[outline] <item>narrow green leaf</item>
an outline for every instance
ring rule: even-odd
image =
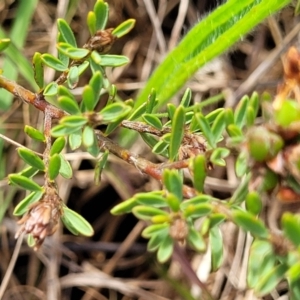
[[[211,204],[207,203],[199,203],[201,204],[191,205],[193,204],[188,205],[184,212],[184,216],[187,218],[197,219],[203,216],[207,215],[212,212],[212,208]]]
[[[205,251],[206,247],[205,241],[204,240],[200,233],[193,227],[191,227],[190,226],[189,231],[187,238],[187,241],[189,245],[197,251],[201,252]]]
[[[282,228],[286,237],[297,247],[299,247],[300,245],[300,216],[292,214],[292,213],[287,212],[285,213],[284,213],[281,219]]]
[[[40,200],[42,197],[44,193],[43,191],[36,191],[38,192],[33,192],[31,193],[20,202],[15,208],[13,212],[13,215],[18,216],[22,216],[28,209],[30,205]]]
[[[9,182],[11,184],[13,184],[25,189],[33,191],[41,191],[43,190],[41,186],[40,186],[32,180],[26,177],[16,174],[12,174],[8,176]]]
[[[58,125],[52,128],[51,133],[52,136],[54,137],[58,137],[68,135],[73,133],[78,132],[79,129],[81,129],[81,125],[78,129],[78,127],[69,127],[62,124],[63,125]]]
[[[31,166],[28,167],[24,169],[20,172],[18,174],[28,178],[30,178],[37,174],[39,171],[39,170]]]
[[[212,197],[209,195],[202,194],[197,196],[196,196],[190,199],[186,200],[183,201],[180,206],[182,208],[180,209],[184,211],[186,210],[191,206],[193,210],[193,208],[194,206],[200,204],[207,203],[212,200]]]
[[[96,17],[96,30],[101,30],[105,29],[108,18],[109,7],[107,3],[102,0],[97,0],[97,1],[94,6],[94,10]]]
[[[58,98],[58,102],[61,108],[70,114],[74,115],[82,113],[81,112],[77,102],[75,102],[73,98],[70,98],[66,96],[61,96]]]
[[[82,126],[86,125],[87,121],[87,119],[85,116],[81,115],[70,115],[72,116],[67,116],[63,117],[60,121],[60,124],[65,126],[68,127],[82,128]]]
[[[125,35],[129,32],[131,31],[135,24],[135,20],[133,19],[129,19],[123,22],[113,30],[112,34],[117,37],[119,38]]]
[[[236,211],[232,214],[233,220],[234,222],[238,224],[241,228],[247,232],[249,231],[253,236],[263,238],[267,238],[269,234],[268,231],[261,220],[257,219],[256,217],[249,213],[244,211]]]
[[[171,193],[168,193],[166,197],[166,201],[169,207],[172,211],[176,213],[177,212],[180,210],[180,204],[182,200],[183,199],[178,198],[175,194]]]
[[[168,236],[169,232],[168,228],[165,229],[167,230],[163,230],[159,232],[156,234],[152,234],[148,242],[147,246],[147,250],[150,252],[156,251],[159,247],[164,239]]]
[[[161,263],[163,263],[167,261],[171,256],[173,252],[173,242],[172,238],[168,235],[163,240],[158,249],[157,256],[158,261]]]
[[[186,82],[197,70],[219,55],[230,47],[244,35],[267,17],[288,4],[291,0],[275,0],[271,2],[268,0],[249,0],[243,1],[237,0],[225,1],[225,4],[221,5],[205,18],[190,30],[188,34],[183,38],[177,47],[173,49],[152,75],[147,84],[138,97],[135,108],[139,106],[144,102],[152,87],[156,88],[157,93],[159,100],[158,108],[164,105]]]
[[[95,34],[97,29],[96,28],[96,15],[93,11],[89,11],[87,17],[87,25],[91,36],[93,36]]]
[[[222,112],[226,114],[224,108],[218,108],[214,110],[205,115],[205,117],[207,121],[209,124],[213,123]]]
[[[75,89],[73,88],[77,87],[79,80],[79,71],[77,66],[72,66],[69,70],[67,77],[67,79],[68,87],[71,89]]]
[[[101,115],[104,122],[112,122],[122,117],[124,117],[128,114],[131,109],[131,108],[121,103],[112,103],[100,111],[100,115]]]
[[[128,63],[129,63],[129,59],[125,56],[120,55],[116,55],[104,54],[106,55],[101,55],[101,59],[100,64],[101,66],[110,67],[117,67],[125,65]]]
[[[164,224],[154,224],[150,225],[144,229],[141,235],[145,238],[152,238],[150,237],[154,234],[156,235],[160,233],[168,232],[170,225],[166,223],[162,223]]]
[[[72,225],[73,228],[81,234],[85,236],[92,236],[94,233],[94,231],[91,225],[80,215],[74,211],[66,207],[63,207],[63,212],[64,218],[68,220]]]
[[[181,105],[186,108],[189,107],[192,95],[191,90],[190,88],[187,88],[181,100],[180,105]]]
[[[50,54],[43,54],[41,57],[42,60],[44,64],[45,64],[51,68],[57,71],[58,71],[62,72],[67,70],[69,68],[64,63]]]
[[[258,215],[261,211],[263,206],[262,203],[262,201],[258,192],[254,191],[252,191],[247,195],[245,203],[246,203],[246,207],[247,211],[248,211],[254,215]]]
[[[94,139],[92,145],[89,147],[87,147],[87,152],[91,154],[93,157],[97,157],[99,155],[100,151],[100,150],[95,133],[94,135]],[[83,144],[84,142],[84,135],[83,137]]]
[[[64,137],[60,137],[56,139],[53,143],[50,150],[50,156],[55,155],[53,154],[58,154],[64,149],[65,145],[65,139]]]
[[[43,95],[47,97],[56,96],[58,91],[58,86],[56,82],[52,82],[48,84],[45,88],[43,92]]]
[[[89,50],[82,48],[75,48],[69,47],[66,51],[66,55],[70,58],[74,60],[80,60],[86,58],[90,52]]]
[[[155,146],[153,147],[152,152],[156,154],[162,155],[163,156],[168,157],[168,153],[167,150],[169,146],[169,144],[162,140],[158,142],[157,142]]]
[[[44,71],[42,59],[41,57],[42,57],[41,53],[37,52],[34,55],[32,60],[34,73],[34,78],[36,82],[40,89],[42,89],[44,86]]]
[[[150,95],[148,97],[146,105],[146,112],[147,114],[151,114],[155,106],[156,102],[156,93],[155,89],[152,89]]]
[[[146,112],[147,102],[144,103],[139,107],[133,110],[132,114],[126,119],[133,121],[131,120],[135,120],[139,118]]]
[[[195,115],[196,119],[198,122],[200,127],[203,134],[207,140],[207,141],[210,146],[210,147],[215,148],[216,146],[216,142],[214,139],[214,137],[209,124],[205,117],[200,113],[196,113]]]
[[[248,185],[250,181],[251,177],[251,173],[249,173],[243,177],[238,187],[235,191],[231,198],[230,202],[238,205],[244,201],[248,192]]]
[[[81,146],[82,140],[82,131],[81,129],[69,135],[69,143],[71,150],[75,150]]]
[[[224,159],[225,158],[230,154],[230,150],[226,148],[222,148],[221,147],[214,149],[210,157],[210,160],[213,164],[221,166],[226,166],[226,163]]]
[[[249,102],[249,98],[248,96],[244,96],[240,101],[236,109],[235,108],[234,117],[234,121],[235,125],[241,129],[243,126],[246,118],[246,114],[247,108]]]
[[[65,96],[69,98],[75,102],[76,102],[76,100],[74,96],[70,90],[66,87],[63,85],[59,85],[58,88],[58,95],[61,96]]]
[[[247,172],[248,168],[248,152],[242,150],[239,154],[235,164],[235,171],[237,176],[240,177],[241,177]]]
[[[98,72],[95,72],[89,82],[89,84],[93,90],[94,94],[94,104],[92,109],[94,109],[98,103],[100,95],[101,90],[103,85],[103,77],[101,72],[97,71]],[[110,94],[110,98],[114,98],[114,96]]]
[[[220,112],[214,121],[212,126],[211,129],[212,134],[216,143],[219,141],[226,126],[226,119],[225,112],[224,110]]]
[[[51,156],[49,160],[48,175],[50,180],[54,180],[58,175],[60,171],[61,163],[61,159],[59,155],[57,153],[52,156]]]
[[[85,147],[89,147],[93,145],[95,138],[94,130],[93,128],[89,126],[85,126],[83,131],[82,138],[83,143]]]
[[[67,179],[73,178],[72,177],[73,175],[72,168],[69,162],[64,158],[62,154],[60,154],[61,164],[59,172],[61,176]]]
[[[138,205],[140,206],[136,206],[132,209],[132,213],[138,218],[144,220],[151,220],[152,217],[158,215],[168,216],[168,213],[158,208],[146,206]]]
[[[184,107],[180,105],[176,110],[172,120],[171,138],[170,142],[169,151],[169,159],[172,161],[176,160],[181,143],[184,136],[185,116],[185,111]]]
[[[97,162],[95,167],[94,180],[95,185],[98,185],[100,181],[102,172],[106,165],[108,159],[109,153],[109,152],[107,149],[101,156]]]
[[[138,204],[143,205],[155,207],[166,207],[167,205],[167,203],[164,197],[163,196],[151,193],[139,193],[134,196]]]
[[[93,111],[93,110],[95,106],[95,96],[93,88],[89,85],[86,85],[83,90],[82,96],[82,100],[86,111]]]
[[[163,126],[161,121],[157,116],[150,114],[145,114],[142,116],[145,122],[149,125],[157,129],[157,130],[161,130]]]
[[[178,170],[175,170],[165,169],[163,173],[163,182],[165,186],[168,191],[169,192],[173,194],[180,200],[181,200],[183,196],[182,192],[183,186],[182,176],[180,176]]]
[[[58,29],[60,33],[62,36],[63,40],[67,43],[68,43],[74,47],[77,47],[77,45],[75,37],[72,30],[68,24],[64,19],[58,19],[57,21]]]
[[[36,129],[28,125],[25,125],[24,130],[24,131],[27,135],[33,139],[37,140],[38,141],[45,142],[45,137],[43,133]]]
[[[1,38],[0,41],[0,52],[4,51],[10,44],[10,39],[6,38]]]
[[[110,212],[114,215],[118,215],[132,212],[132,210],[136,205],[137,207],[138,203],[135,197],[129,199],[125,201],[124,201],[117,205],[112,208]]]
[[[226,129],[229,136],[232,137],[243,137],[243,133],[239,127],[238,127],[234,124],[230,124]]]
[[[38,156],[30,150],[25,148],[20,148],[17,150],[20,157],[28,164],[33,167],[42,171],[46,170],[45,169],[45,166],[43,160]]]
[[[211,228],[209,234],[211,249],[212,269],[214,271],[215,271],[220,268],[223,261],[223,238],[221,230],[220,231],[219,227],[215,226],[216,227]]]
[[[192,161],[193,179],[193,183],[194,187],[198,192],[202,193],[204,190],[204,186],[206,175],[207,168],[206,165],[207,164],[206,161],[205,155],[197,155]]]

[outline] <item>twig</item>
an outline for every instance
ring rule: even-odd
[[[23,233],[22,235],[20,235],[15,246],[15,248],[12,256],[8,267],[4,277],[1,284],[0,289],[0,299],[3,299],[3,297],[9,282],[11,276],[19,254],[23,239],[24,235]]]

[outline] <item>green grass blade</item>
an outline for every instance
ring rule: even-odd
[[[266,0],[228,0],[225,4],[220,6],[198,24],[184,37],[179,45],[174,49],[169,54],[156,70],[138,97],[135,106],[138,107],[145,101],[150,93],[152,88],[156,89],[159,101],[158,108],[165,104],[185,83],[197,70],[211,60],[225,51],[260,22],[270,15],[283,7],[291,1],[289,0],[276,0],[272,1]]]

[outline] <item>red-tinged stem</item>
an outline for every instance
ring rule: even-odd
[[[43,95],[33,93],[14,82],[0,75],[0,87],[5,89],[9,92],[23,101],[28,104],[30,104],[37,108],[39,110],[43,112],[47,111],[47,113],[53,119],[59,119],[68,114],[64,112],[64,111],[54,106],[49,103],[44,99]]]

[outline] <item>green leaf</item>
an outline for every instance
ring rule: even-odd
[[[243,177],[238,187],[234,192],[230,201],[230,203],[239,204],[243,202],[246,198],[246,196],[248,192],[248,185],[250,181],[251,177],[251,173],[249,173]]]
[[[42,89],[44,86],[44,70],[41,53],[37,52],[34,55],[32,60],[34,72],[34,78],[36,82],[40,89]]]
[[[30,248],[34,247],[36,243],[34,237],[33,238],[32,234],[28,234],[27,239],[27,243]]]
[[[118,215],[126,213],[130,213],[134,207],[138,205],[137,199],[134,197],[129,199],[125,201],[124,201],[117,205],[112,208],[110,212],[114,215]]]
[[[257,92],[253,92],[250,98],[249,103],[249,107],[251,107],[252,108],[254,112],[254,116],[256,117],[258,113],[260,105],[259,100],[259,96]]]
[[[172,120],[174,116],[176,110],[176,106],[172,103],[168,103],[167,105],[167,109],[168,115],[170,120]],[[166,123],[165,126],[167,126]]]
[[[80,114],[81,112],[79,108],[78,104],[75,100],[74,102],[74,98],[72,98],[65,96],[61,96],[58,98],[58,102],[61,108],[67,112],[72,115]]]
[[[253,236],[263,238],[267,238],[269,234],[268,231],[261,220],[257,219],[256,217],[249,213],[244,211],[236,211],[232,213],[233,221],[237,224],[244,230],[247,232],[249,231]]]
[[[153,153],[168,157],[167,148],[168,150],[169,144],[162,140],[158,142],[157,142],[155,146],[153,147],[152,151]]]
[[[151,238],[151,236],[156,235],[162,233],[168,233],[170,226],[170,224],[166,223],[162,223],[164,224],[154,224],[150,225],[144,229],[141,235],[145,238]]]
[[[152,217],[157,215],[168,216],[168,213],[160,209],[153,207],[138,205],[140,206],[136,206],[132,209],[132,213],[139,219],[146,220],[151,220]]]
[[[117,36],[115,37],[119,38],[125,35],[129,32],[131,31],[135,24],[135,20],[133,19],[129,19],[123,22],[113,30],[112,35]]]
[[[163,263],[167,261],[171,256],[173,252],[173,241],[172,239],[169,235],[165,237],[162,242],[159,246],[157,254],[157,258],[160,263]]]
[[[193,183],[194,187],[198,192],[202,193],[204,190],[204,186],[206,175],[206,160],[205,155],[197,155],[192,161],[193,179]]]
[[[67,179],[73,178],[71,177],[73,176],[72,167],[70,165],[70,163],[66,160],[65,159],[62,154],[60,154],[61,164],[59,172],[61,176]]]
[[[189,107],[192,95],[190,87],[189,89],[188,87],[185,91],[185,92],[181,100],[180,105],[181,105],[186,108]]]
[[[61,96],[65,96],[72,99],[75,103],[76,101],[76,100],[74,96],[70,90],[66,87],[63,85],[59,85],[58,88],[58,95]]]
[[[57,21],[58,29],[64,41],[69,44],[73,46],[73,47],[77,47],[77,43],[76,42],[75,37],[72,30],[68,24],[64,19],[58,19]]]
[[[61,217],[61,221],[62,221],[64,225],[72,234],[77,236],[79,233],[75,228],[69,219],[63,214]]]
[[[132,114],[126,119],[133,121],[131,120],[135,120],[141,117],[146,111],[147,106],[147,102],[144,103],[139,107],[133,110]]]
[[[281,265],[275,266],[265,277],[261,278],[258,284],[255,288],[255,291],[261,295],[265,295],[269,293],[275,289],[278,284],[283,278],[288,268],[286,265],[282,264]]]
[[[232,124],[228,125],[226,129],[229,136],[232,137],[243,137],[243,133],[240,128],[236,125],[235,124]]]
[[[16,174],[10,174],[8,177],[10,185],[11,184],[13,184],[25,189],[33,191],[41,191],[44,189],[32,180],[26,177]]]
[[[221,166],[226,166],[226,163],[224,159],[225,158],[230,154],[230,150],[226,148],[222,148],[221,147],[214,149],[210,157],[210,160],[213,164]]]
[[[216,141],[216,143],[219,141],[225,128],[226,124],[226,119],[225,112],[223,109],[217,116],[214,121],[213,126],[212,124],[211,130],[213,137],[214,141]]]
[[[155,89],[152,89],[150,95],[148,97],[146,104],[146,112],[147,114],[151,114],[152,113],[156,103],[156,94]]]
[[[105,29],[108,18],[109,8],[108,3],[107,3],[102,0],[97,0],[97,1],[94,6],[94,10],[96,17],[96,30],[101,30]]]
[[[28,125],[25,125],[24,130],[24,131],[27,135],[33,139],[37,140],[38,141],[45,142],[45,137],[43,133],[36,129]]]
[[[50,54],[43,54],[41,57],[42,60],[44,64],[45,64],[51,68],[57,71],[58,71],[62,72],[67,70],[69,68],[64,63]]]
[[[58,137],[71,134],[76,132],[80,129],[77,127],[68,127],[63,124],[59,125],[58,125],[52,128],[51,133],[52,136],[54,137]]]
[[[296,122],[300,120],[300,107],[299,103],[293,100],[285,100],[282,104],[279,109],[275,110],[275,115],[274,113],[276,123],[281,126],[284,127],[288,127],[291,123]]]
[[[0,41],[0,52],[4,51],[10,44],[10,39],[6,38],[1,38]]]
[[[186,209],[184,211],[184,215],[187,219],[188,218],[196,219],[209,214],[212,210],[212,206],[208,203],[202,203],[194,205],[192,204],[188,205]]]
[[[92,88],[94,93],[93,92],[94,98],[94,104],[92,110],[95,108],[98,103],[100,94],[103,84],[103,77],[101,73],[102,72],[96,71],[98,72],[95,72],[89,82],[90,87]],[[111,98],[111,95],[110,96]]]
[[[101,59],[100,64],[101,66],[110,67],[117,67],[125,65],[128,63],[129,63],[129,59],[125,56],[120,55],[116,55],[104,54],[106,55],[101,55]]]
[[[281,220],[282,228],[286,237],[297,247],[299,247],[300,245],[300,217],[299,215],[295,215],[291,213],[287,212],[285,212],[282,217]]]
[[[87,119],[85,116],[81,115],[70,115],[72,116],[67,116],[63,117],[60,121],[60,124],[65,126],[68,127],[82,128],[87,123]]]
[[[17,150],[20,157],[28,164],[33,167],[42,171],[46,170],[45,169],[45,166],[43,160],[38,156],[30,150],[25,148],[18,148],[18,150]]]
[[[95,34],[97,29],[96,28],[96,15],[93,11],[89,11],[87,17],[87,25],[91,36],[93,36]]]
[[[85,126],[83,131],[82,138],[82,139],[84,146],[88,148],[89,147],[93,145],[95,139],[95,135],[94,130],[93,128],[89,126]]]
[[[68,88],[73,89],[78,85],[79,79],[79,71],[77,66],[72,66],[69,70],[67,77]]]
[[[21,216],[25,213],[26,213],[30,205],[40,200],[42,197],[44,193],[44,191],[36,191],[38,192],[33,192],[31,193],[20,202],[15,208],[13,212],[13,215],[17,216]]]
[[[181,200],[183,196],[182,192],[183,194],[182,188],[183,190],[183,184],[182,177],[179,173],[178,170],[175,170],[165,169],[163,173],[163,182],[165,186],[168,191],[169,192],[173,194],[180,200]]]
[[[222,233],[218,226],[214,226],[216,227],[211,228],[209,232],[209,236],[211,248],[212,271],[215,271],[220,268],[223,261],[223,238]]]
[[[56,96],[58,91],[58,84],[56,82],[52,82],[48,84],[45,88],[43,92],[43,95],[47,97]]]
[[[205,115],[205,118],[209,124],[213,123],[222,112],[226,115],[225,110],[224,108],[218,108],[216,109],[215,109],[209,113]]]
[[[50,156],[53,156],[54,154],[58,154],[64,149],[65,145],[65,139],[64,137],[60,137],[56,139],[53,143],[50,150]]]
[[[101,156],[97,162],[95,167],[94,180],[95,185],[98,185],[101,178],[101,176],[102,172],[106,165],[108,158],[109,152],[107,149]]]
[[[197,251],[201,252],[205,251],[206,247],[205,241],[204,240],[200,233],[193,227],[189,227],[189,232],[187,237],[187,241],[189,245]]]
[[[82,48],[77,48],[69,47],[66,51],[66,55],[70,58],[74,60],[80,60],[86,58],[90,52],[89,50]]]
[[[252,29],[263,20],[283,7],[291,1],[289,0],[275,0],[271,2],[268,0],[248,0],[244,1],[236,0],[231,0],[220,6],[205,18],[195,25],[181,41],[178,46],[171,51],[164,60],[154,72],[137,99],[135,107],[139,107],[145,100],[151,89],[155,87],[159,101],[157,108],[163,106],[175,94],[176,94],[192,75],[204,65],[228,49],[244,35]]]
[[[82,100],[86,111],[93,111],[93,110],[95,106],[95,97],[93,88],[89,85],[86,85],[83,90],[82,96]]]
[[[167,229],[163,231],[163,230],[155,234],[152,234],[149,241],[148,240],[147,249],[150,252],[156,251],[159,247],[164,239],[168,236],[169,232],[168,227]]]
[[[82,142],[82,131],[81,129],[69,135],[69,143],[71,150],[74,150],[80,147]]]
[[[247,211],[248,211],[254,215],[258,215],[261,211],[263,206],[262,205],[262,201],[258,192],[254,191],[251,192],[250,191],[246,198],[246,205]]]
[[[216,146],[216,142],[215,140],[209,124],[205,117],[200,113],[196,113],[195,116],[196,120],[197,120],[203,134],[207,140],[207,141],[210,146],[210,147],[215,148]]]
[[[155,207],[166,207],[167,205],[166,200],[163,196],[152,193],[139,193],[134,196],[138,204],[143,205]]]
[[[39,170],[31,166],[28,167],[24,169],[20,172],[18,174],[28,178],[30,178],[37,174],[39,171]]]
[[[89,147],[87,147],[87,152],[91,154],[92,156],[97,157],[99,155],[100,151],[100,149],[98,143],[97,138],[94,133],[94,139],[92,145]],[[83,137],[83,144],[84,142],[84,135]],[[88,138],[88,135],[85,137]]]
[[[169,159],[172,161],[176,160],[181,143],[184,136],[185,116],[185,111],[184,107],[180,105],[176,110],[172,120],[171,138],[169,148]]]
[[[142,116],[145,122],[149,125],[153,127],[158,130],[162,130],[163,125],[162,124],[161,120],[156,116],[151,114],[145,114]]]
[[[248,168],[248,152],[242,150],[239,154],[235,164],[235,171],[237,176],[240,177],[241,177],[247,172]]]
[[[272,245],[268,241],[254,240],[253,244],[252,244],[249,257],[248,266],[247,282],[250,288],[255,288],[261,280],[261,278],[265,277],[270,271],[274,267],[276,258],[274,254]]]
[[[181,199],[180,199],[175,195],[172,193],[168,193],[166,197],[166,201],[169,207],[172,211],[176,213],[177,212],[181,209],[180,208]]]
[[[77,232],[85,236],[92,236],[94,233],[94,231],[91,225],[80,215],[74,211],[70,209],[65,206],[64,208],[63,206],[63,214],[64,218],[68,221]]]
[[[193,207],[196,205],[206,203],[211,201],[212,199],[213,198],[209,195],[201,194],[199,195],[194,197],[190,199],[186,200],[183,201],[180,206],[182,211],[184,211],[190,207],[190,206]]]
[[[60,155],[56,153],[52,156],[51,156],[49,160],[48,175],[50,180],[54,180],[58,175],[60,171],[61,164],[61,160]]]
[[[244,96],[240,101],[238,104],[237,108],[235,109],[234,116],[234,121],[235,125],[241,129],[243,127],[246,117],[246,113],[249,101],[249,97],[248,96]]]
[[[104,122],[112,122],[122,117],[124,117],[128,114],[131,109],[131,108],[121,103],[112,103],[100,111],[100,115],[101,115]]]

